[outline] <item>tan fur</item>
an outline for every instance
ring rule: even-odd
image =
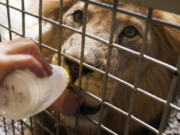
[[[149,33],[148,34],[148,44],[146,50],[146,54],[176,67],[177,59],[180,53],[180,31],[175,29],[163,26],[153,22]],[[138,83],[138,88],[142,88],[148,92],[166,100],[173,73],[165,68],[144,59],[141,68],[141,73],[140,80]],[[134,85],[134,79],[138,61],[138,57],[121,50],[113,48],[111,58],[109,71],[111,74],[128,82]],[[88,5],[88,15],[86,28],[86,32],[109,41],[112,16],[112,12],[110,10],[92,5]],[[147,123],[148,123],[156,119],[163,109],[163,105],[136,91],[134,99],[134,106],[132,111],[133,115]],[[104,70],[107,62],[108,47],[102,43],[86,37],[84,53],[84,62]],[[125,86],[112,79],[109,79],[107,87],[106,100],[116,106],[125,111],[128,111],[129,103],[132,89]],[[63,28],[62,52],[75,58],[80,59],[81,39],[81,35],[69,30]],[[132,25],[136,27],[142,36],[144,35],[145,27],[145,21],[134,17],[119,13],[117,13],[116,27],[114,37],[114,42],[116,42],[118,36],[125,26]],[[102,123],[114,131],[120,134],[123,133],[126,118],[122,115],[106,107],[102,116]],[[104,85],[103,80],[103,75],[96,72],[82,76],[82,88],[94,94],[99,97],[101,97]],[[63,23],[64,23],[77,29],[82,30],[82,25],[75,22],[71,14],[76,10],[83,10],[83,2],[77,2],[73,0],[70,2],[65,0],[67,10],[64,14]],[[47,17],[52,18],[58,21],[57,14],[59,6],[59,0],[44,0],[43,15]],[[82,117],[80,115],[79,124],[79,135],[93,135],[97,132],[96,127]],[[58,30],[56,26],[52,26],[45,34],[44,43],[50,44],[54,47],[58,48]],[[139,52],[142,45],[143,47],[143,37],[137,36],[132,39],[125,38],[122,42],[122,45]],[[165,20],[180,25],[180,17],[176,15],[160,11],[155,11],[153,16],[159,19]],[[75,117],[68,117],[61,115],[60,119],[68,127],[75,128]],[[135,11],[143,14],[147,13],[146,9],[142,9],[136,6],[128,4],[119,5],[123,8]],[[86,101],[86,104],[96,106],[100,104],[97,101],[87,96],[82,95]],[[136,123],[131,121],[130,130],[131,134],[142,127]],[[98,113],[89,117],[98,121]],[[78,86],[78,80],[73,84]],[[67,67],[66,63],[63,64]]]

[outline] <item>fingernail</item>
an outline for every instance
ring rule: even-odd
[[[50,64],[48,67],[47,73],[48,75],[52,75],[52,66]]]

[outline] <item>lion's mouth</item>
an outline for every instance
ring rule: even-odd
[[[76,89],[73,85],[73,87],[69,86],[69,87],[59,98],[56,102],[55,105],[58,110],[63,114],[67,116],[73,116],[77,114],[88,115],[93,115],[100,111],[101,105],[102,104],[95,106],[88,105],[88,103],[80,96],[76,93]],[[71,61],[67,59],[65,59],[65,63],[68,65],[70,74],[71,76],[71,84],[73,84],[74,84],[79,77],[79,66],[78,64]],[[94,71],[92,71],[88,69],[83,67],[82,71],[82,75],[84,76],[93,72]]]
[[[79,70],[80,66],[78,64],[67,59],[65,59],[65,63],[68,65],[70,74],[71,76],[71,82],[72,84],[78,79],[79,75]],[[86,75],[93,72],[93,71],[84,67],[82,69],[82,76]]]
[[[78,96],[78,94],[69,89],[66,89],[62,94],[56,101],[54,104],[55,108],[61,113],[66,116],[75,116],[76,114],[89,115],[93,115],[100,111],[101,105],[101,104],[97,106],[95,106],[87,105],[87,104],[83,98]]]

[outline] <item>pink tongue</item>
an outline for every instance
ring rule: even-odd
[[[71,116],[77,113],[79,105],[79,102],[80,104],[84,102],[82,101],[84,100],[78,101],[78,95],[70,90],[68,89],[66,89],[59,98],[55,101],[54,105],[57,110],[64,115],[69,116]]]

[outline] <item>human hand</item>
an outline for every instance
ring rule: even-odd
[[[44,60],[42,55],[35,42],[29,38],[20,38],[20,39],[9,41],[4,42],[0,43],[0,85],[4,79],[8,74],[17,69],[23,69],[27,68],[28,69],[34,73],[39,77],[41,77],[41,78],[52,74],[52,70],[50,64]]]

